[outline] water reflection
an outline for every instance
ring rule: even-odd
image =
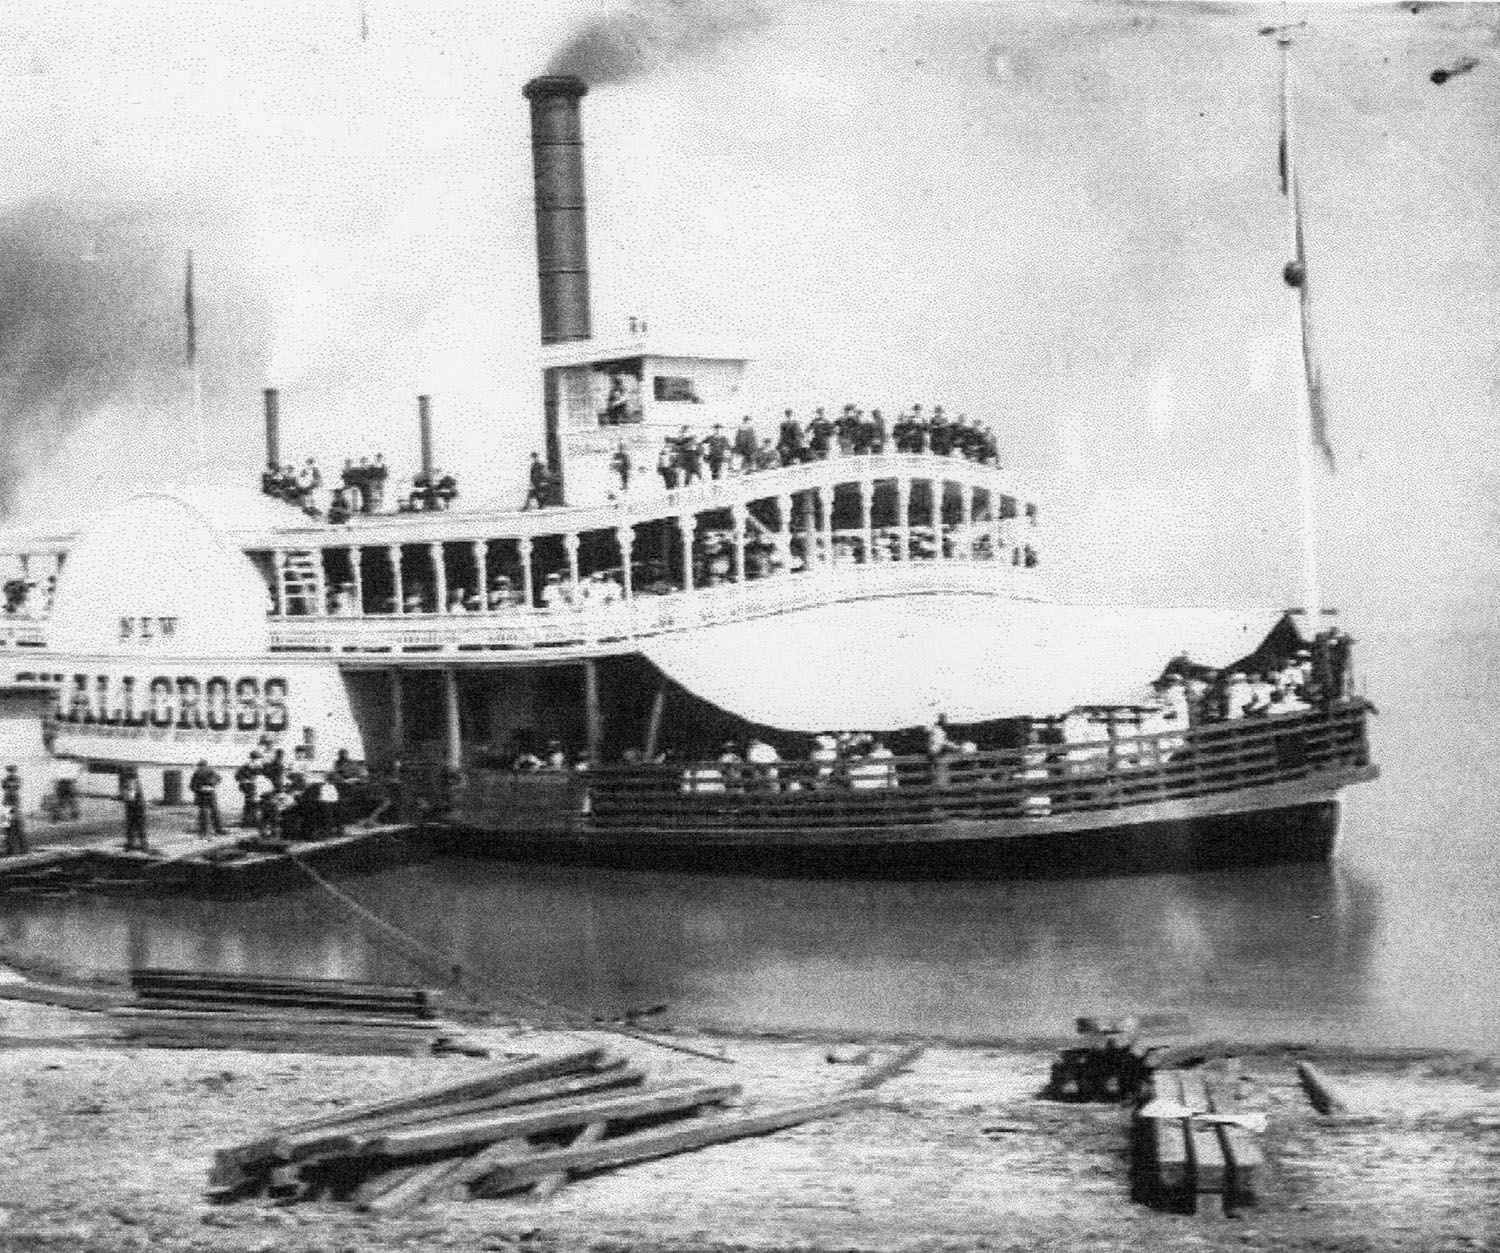
[[[1244,1037],[1491,1048],[1500,1024],[1500,862],[1493,850],[1500,819],[1500,760],[1491,730],[1500,682],[1500,635],[1458,639],[1422,635],[1367,642],[1364,665],[1372,693],[1399,695],[1372,728],[1381,781],[1347,791],[1340,859],[1332,868],[1303,866],[1178,876],[1026,883],[851,883],[572,870],[453,860],[350,879],[343,886],[376,912],[471,969],[604,1015],[665,1001],[678,1017],[728,1029],[920,1032],[963,1038],[1057,1033],[1080,1011],[1152,1007],[1190,1010],[1203,1028]],[[97,899],[0,902],[0,944],[72,964],[116,969],[143,964],[397,980],[428,977],[353,923],[340,908],[311,891],[246,903]]]
[[[374,912],[475,973],[604,1015],[666,1002],[676,1018],[728,1029],[930,1034],[967,1038],[1056,1033],[1081,1009],[1191,1008],[1202,1022],[1253,1037],[1335,1031],[1364,1003],[1380,896],[1370,881],[1346,870],[1302,866],[1211,874],[1027,883],[840,883],[549,868],[455,859],[354,878],[343,885]],[[404,980],[417,974],[407,959],[360,930],[337,905],[309,892],[252,902],[116,901],[94,898],[35,903],[0,922],[0,939],[17,949],[87,966],[163,965],[318,976]]]

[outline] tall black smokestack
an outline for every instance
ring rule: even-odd
[[[529,81],[522,92],[530,102],[542,343],[546,344],[591,338],[580,102],[588,87],[582,79],[568,75],[546,75]]]
[[[279,434],[279,391],[273,387],[266,387],[264,391],[265,430],[267,463],[269,467],[279,468],[281,464]]]
[[[424,475],[430,477],[434,467],[432,430],[430,406],[430,397],[426,395],[418,395],[419,434],[421,470]]]

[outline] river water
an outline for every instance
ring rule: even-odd
[[[1334,864],[1214,873],[1015,883],[837,882],[570,869],[457,858],[340,879],[340,887],[362,905],[476,975],[606,1017],[663,1004],[674,1019],[720,1029],[865,1034],[919,1033],[959,1040],[1066,1033],[1078,1012],[1148,1009],[1189,1010],[1200,1028],[1246,1039],[1382,1045],[1493,1047],[1500,1024],[1500,753],[1495,712],[1500,696],[1500,637],[1405,636],[1364,642],[1360,662],[1369,693],[1383,709],[1372,735],[1382,780],[1347,791],[1340,851]],[[150,965],[399,981],[432,979],[316,887],[270,898],[237,903],[92,897],[0,902],[0,944],[19,953],[100,969]]]

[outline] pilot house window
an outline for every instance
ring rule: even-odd
[[[701,403],[701,398],[697,395],[692,378],[686,377],[653,375],[653,393],[655,401]]]

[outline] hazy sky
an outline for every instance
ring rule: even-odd
[[[755,412],[767,417],[785,403],[940,404],[993,421],[1008,459],[1045,503],[1059,589],[1072,595],[1164,603],[1296,602],[1299,593],[1291,377],[1294,347],[1283,202],[1275,178],[1278,54],[1257,28],[1283,18],[1280,6],[1177,5],[396,3],[358,0],[206,6],[185,0],[61,1],[0,14],[0,389],[14,508],[22,518],[77,512],[123,485],[190,477],[189,388],[182,366],[181,263],[195,250],[200,358],[215,481],[254,483],[262,456],[259,388],[283,386],[285,455],[324,462],[381,449],[404,470],[415,461],[415,393],[435,394],[440,458],[473,497],[518,498],[522,466],[540,431],[530,173],[521,86],[573,38],[601,76],[585,102],[596,333],[643,312],[656,327],[730,332],[756,347]],[[1489,622],[1495,605],[1500,303],[1500,8],[1409,4],[1372,7],[1296,6],[1295,84],[1311,272],[1338,475],[1321,477],[1319,512],[1326,597],[1358,623]]]

